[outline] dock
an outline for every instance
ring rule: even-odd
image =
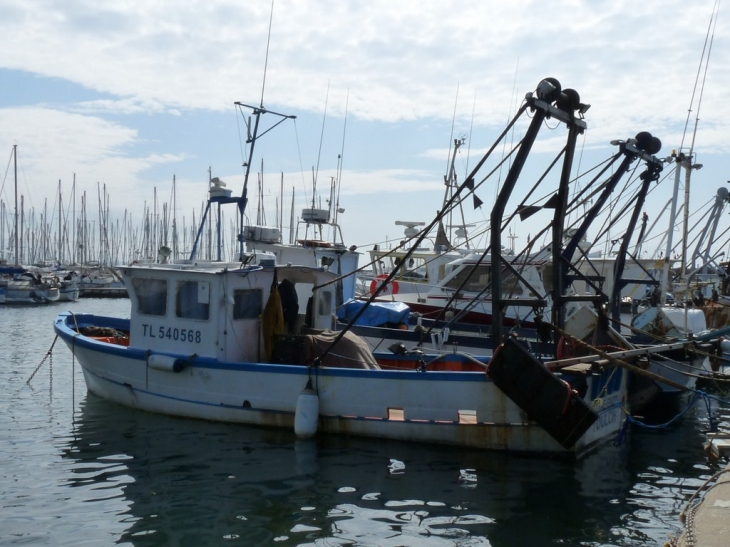
[[[697,496],[702,500],[698,502],[691,500],[682,514],[685,530],[675,543],[667,544],[678,547],[727,547],[730,543],[730,464],[717,473],[698,491]],[[730,454],[730,437],[723,436],[709,440],[705,448],[711,457]]]
[[[80,298],[128,298],[128,292],[126,287],[82,287],[80,290]]]

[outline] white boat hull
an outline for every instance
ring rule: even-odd
[[[8,286],[3,288],[0,292],[0,303],[5,304],[33,305],[46,304],[53,302],[58,301],[60,296],[58,287],[46,287],[36,288],[26,283],[18,283],[11,281]]]
[[[329,368],[310,369],[304,366],[221,361],[210,358],[193,358],[180,372],[164,371],[148,366],[148,352],[99,341],[77,334],[72,328],[74,324],[90,324],[103,318],[62,314],[56,321],[55,330],[67,344],[82,367],[88,389],[99,396],[123,405],[143,410],[186,417],[293,429],[297,400],[310,377],[319,397],[319,431],[412,441],[439,443],[480,449],[535,453],[553,453],[566,451],[550,434],[534,422],[481,372],[455,372]],[[572,452],[581,452],[598,442],[615,436],[621,427],[625,400],[625,374],[617,369],[607,394],[601,391],[612,371],[608,369],[603,375],[587,375],[586,401],[590,402],[601,394],[602,405],[593,407],[600,417],[572,448]],[[172,355],[187,362],[188,355]]]
[[[78,301],[80,297],[80,289],[77,284],[73,286],[61,286],[59,293],[59,301]]]

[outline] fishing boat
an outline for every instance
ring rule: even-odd
[[[193,418],[293,429],[298,436],[309,437],[319,432],[434,443],[491,450],[545,454],[579,454],[618,434],[623,420],[628,374],[606,362],[549,369],[515,337],[499,338],[492,358],[479,358],[460,352],[406,354],[373,352],[346,328],[335,331],[336,275],[319,266],[205,262],[191,258],[180,263],[136,265],[119,269],[131,301],[130,319],[64,312],[55,319],[54,329],[80,363],[88,390],[108,400],[138,409]],[[547,116],[578,128],[584,123],[572,113],[578,106],[561,95],[557,81],[542,81],[535,93],[529,93],[516,118],[531,113],[529,136],[533,140]],[[242,196],[224,198],[243,214],[246,202],[247,169]],[[253,106],[256,129],[267,109]]]
[[[581,451],[616,431],[622,416],[623,371],[551,373],[539,363],[529,360],[522,377],[504,380],[513,390],[535,389],[535,383],[545,384],[545,398],[529,414],[552,421],[545,426],[531,419],[487,374],[488,362],[462,353],[425,356],[421,359],[389,353],[374,354],[356,336],[343,336],[331,330],[335,299],[334,274],[324,270],[294,266],[128,267],[120,269],[133,303],[130,320],[64,312],[56,319],[55,330],[81,365],[88,390],[110,401],[139,409],[194,418],[291,428],[303,437],[318,431],[532,453]],[[312,291],[308,305],[298,311],[282,309],[281,284]],[[599,411],[592,410],[588,401],[600,396],[605,403]],[[523,351],[516,344],[504,350],[515,363],[514,354]]]
[[[698,375],[706,368],[708,347],[698,348],[695,341],[638,339],[633,335],[621,336],[619,309],[621,295],[642,283],[657,283],[651,275],[657,273],[658,265],[653,261],[626,261],[628,237],[622,238],[621,250],[615,257],[589,256],[585,236],[587,228],[632,162],[640,158],[646,163],[646,170],[637,177],[641,183],[627,235],[633,233],[648,185],[656,179],[664,163],[654,155],[660,148],[651,135],[639,133],[638,138],[615,142],[620,147],[612,161],[622,161],[603,188],[601,195],[578,227],[557,234],[563,242],[556,257],[551,248],[542,250],[541,263],[536,260],[517,259],[511,254],[498,256],[497,260],[515,266],[513,270],[502,269],[502,324],[530,342],[534,354],[554,357],[556,366],[592,360],[600,356],[622,362],[632,373],[627,403],[632,412],[642,411],[655,403],[659,405],[679,399],[694,388]],[[429,325],[420,317],[412,330],[377,327],[374,322],[387,321],[392,328],[398,315],[371,314],[363,313],[353,328],[375,348],[402,347],[401,351],[457,348],[461,351],[489,353],[499,345],[494,335],[500,332],[499,328],[484,329],[480,332],[462,332],[465,324],[446,321],[446,325]],[[479,297],[489,286],[489,277],[494,273],[495,259],[488,255],[477,255],[463,262],[454,278],[461,281],[452,285],[453,291],[467,291]],[[545,282],[550,282],[552,288],[546,295],[545,302],[563,302],[550,323],[535,304],[522,297],[529,294],[525,287],[532,285],[546,291]],[[516,316],[514,303],[536,319],[533,332],[515,327],[512,318]],[[568,264],[574,273],[554,281],[555,264]],[[477,308],[483,303],[468,303],[456,315],[469,321],[469,317],[464,311]],[[582,257],[576,264],[570,259],[578,249]],[[341,319],[351,321],[349,312],[342,310]],[[531,274],[527,264],[531,265],[540,275]],[[609,320],[609,301],[612,305],[613,320]],[[491,228],[497,232],[500,226],[496,221]],[[516,265],[522,266],[521,275],[516,274]],[[491,248],[499,248],[498,240]],[[493,299],[485,299],[491,305]]]
[[[453,260],[446,265],[446,273],[438,284],[423,294],[415,292],[401,292],[389,298],[409,305],[411,310],[431,319],[449,319],[458,315],[460,322],[475,324],[487,327],[492,324],[492,284],[491,280],[492,258],[489,254],[473,253]],[[502,281],[502,292],[504,297],[520,298],[529,294],[546,296],[549,291],[544,287],[543,279],[549,279],[550,258],[548,254],[541,254],[525,260],[512,256],[511,261],[517,261],[521,272],[517,275],[505,271]],[[512,326],[534,327],[536,313],[549,313],[549,302],[538,311],[529,301],[519,305],[511,305],[504,310],[504,324]],[[501,255],[509,259],[510,255]]]
[[[302,212],[300,224],[304,224],[304,238],[295,238],[292,243],[283,243],[280,229],[276,227],[257,225],[244,226],[243,236],[248,255],[253,257],[252,262],[267,261],[273,258],[277,264],[294,264],[302,266],[322,267],[340,276],[337,300],[339,304],[354,296],[356,289],[356,280],[355,273],[358,268],[359,254],[354,246],[347,248],[342,241],[340,228],[327,209],[305,208]],[[340,233],[340,240],[326,241],[320,237],[307,237],[311,227],[315,227],[321,235],[323,226],[329,226],[334,233]],[[210,193],[211,197],[221,189],[212,183]],[[224,190],[230,197],[231,190]]]
[[[406,226],[404,234],[407,239],[394,249],[386,249],[376,245],[368,252],[370,259],[370,268],[359,273],[357,291],[358,297],[365,298],[372,296],[392,271],[397,271],[396,277],[385,285],[379,296],[380,301],[407,301],[416,302],[425,298],[447,274],[450,263],[465,256],[469,253],[453,248],[446,240],[446,244],[438,244],[439,237],[436,238],[436,243],[433,248],[421,247],[410,249],[405,247],[406,242],[418,234],[417,226],[421,226],[426,223],[413,221],[396,221],[396,225]],[[405,258],[406,263],[401,264]]]
[[[448,263],[473,253],[467,229],[476,225],[464,223],[463,200],[458,200],[450,209],[444,221],[438,224],[432,247],[424,246],[408,247],[420,234],[420,227],[425,226],[425,222],[397,220],[394,224],[404,227],[404,238],[396,247],[386,249],[377,244],[369,252],[371,269],[362,271],[358,276],[359,285],[358,296],[367,298],[379,289],[381,301],[389,298],[395,301],[405,298],[412,302],[422,301],[430,291],[440,283],[449,272]],[[448,170],[444,178],[445,190],[442,206],[451,200],[458,188],[455,164],[458,151],[465,142],[465,138],[454,139]],[[397,276],[384,286],[384,280],[395,270]],[[456,217],[462,220],[462,224],[454,224]]]

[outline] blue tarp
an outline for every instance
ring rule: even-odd
[[[0,266],[0,274],[11,274],[13,275],[22,273],[26,272],[26,269],[21,267],[9,266]]]
[[[381,326],[388,323],[397,324],[403,323],[408,324],[410,309],[406,304],[399,302],[375,302],[370,304],[356,322],[355,325],[375,326]],[[337,316],[340,321],[349,323],[359,310],[365,306],[365,301],[351,299],[344,303],[337,311]]]

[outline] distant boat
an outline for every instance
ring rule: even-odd
[[[460,322],[478,325],[485,327],[492,325],[491,256],[475,253],[451,261],[445,265],[445,272],[440,282],[432,287],[425,286],[422,292],[394,292],[387,288],[378,295],[375,301],[394,301],[406,303],[413,312],[417,312],[430,319],[448,319],[458,315]],[[522,270],[520,277],[506,273],[501,285],[503,296],[520,296],[524,294],[544,294],[548,292],[543,283],[544,270],[550,267],[550,257],[545,252],[525,260],[512,256]],[[528,301],[523,305],[508,306],[504,312],[506,325],[516,325],[526,327],[535,327],[535,308]],[[397,285],[396,280],[388,283]]]
[[[16,274],[0,283],[3,290],[0,294],[0,304],[23,304],[28,305],[41,304],[45,304],[59,300],[60,294],[58,285],[51,278],[44,278],[39,275],[35,275],[30,272],[26,272]]]
[[[250,264],[273,259],[278,265],[295,264],[302,266],[322,267],[343,277],[338,283],[342,287],[337,296],[338,302],[342,302],[354,296],[356,289],[356,281],[354,273],[358,270],[359,254],[354,247],[348,249],[343,243],[307,238],[297,239],[295,243],[282,243],[281,231],[275,227],[248,225],[243,227],[243,239],[246,245],[246,251],[252,258]],[[322,225],[330,226],[335,230],[339,230],[339,226],[331,220],[327,210],[305,208],[302,212],[302,221],[308,228],[313,225],[322,230]],[[210,198],[215,200],[217,191],[212,179],[210,191]],[[228,198],[231,190],[226,190]]]
[[[427,314],[438,315],[442,307],[438,296],[426,305],[431,291],[439,292],[439,283],[454,270],[449,264],[473,254],[475,250],[470,247],[470,238],[466,231],[475,224],[448,224],[449,234],[443,222],[438,223],[432,248],[424,247],[407,248],[406,243],[415,241],[426,222],[397,220],[395,224],[404,227],[404,240],[393,249],[382,248],[377,244],[369,251],[371,268],[358,273],[358,297],[367,299],[378,290],[380,301],[401,301],[413,304],[412,309]],[[459,148],[464,144],[464,138],[453,140],[454,147],[450,159],[448,171],[444,178],[446,188],[441,207],[446,205],[453,196],[458,187],[455,163]],[[482,313],[476,312],[471,317],[477,323],[486,323],[489,319]],[[396,274],[381,290],[381,286],[394,270]],[[458,208],[463,223],[463,205],[460,201]],[[453,220],[456,211],[452,211],[446,218]],[[452,244],[452,240],[460,240],[457,245]]]
[[[15,207],[14,220],[14,234],[13,238],[14,248],[14,262],[12,266],[0,265],[0,304],[18,304],[25,305],[45,304],[59,300],[60,295],[58,285],[52,277],[35,274],[20,266],[18,259],[18,236],[19,232],[17,200],[17,145],[13,145]]]
[[[92,267],[94,268],[84,268],[79,276],[78,285],[80,292],[80,297],[85,298],[125,298],[128,296],[126,287],[114,269],[109,268]]]
[[[79,275],[75,272],[68,272],[58,271],[56,275],[60,275],[59,282],[60,301],[75,301],[79,300],[81,291],[79,285]]]

